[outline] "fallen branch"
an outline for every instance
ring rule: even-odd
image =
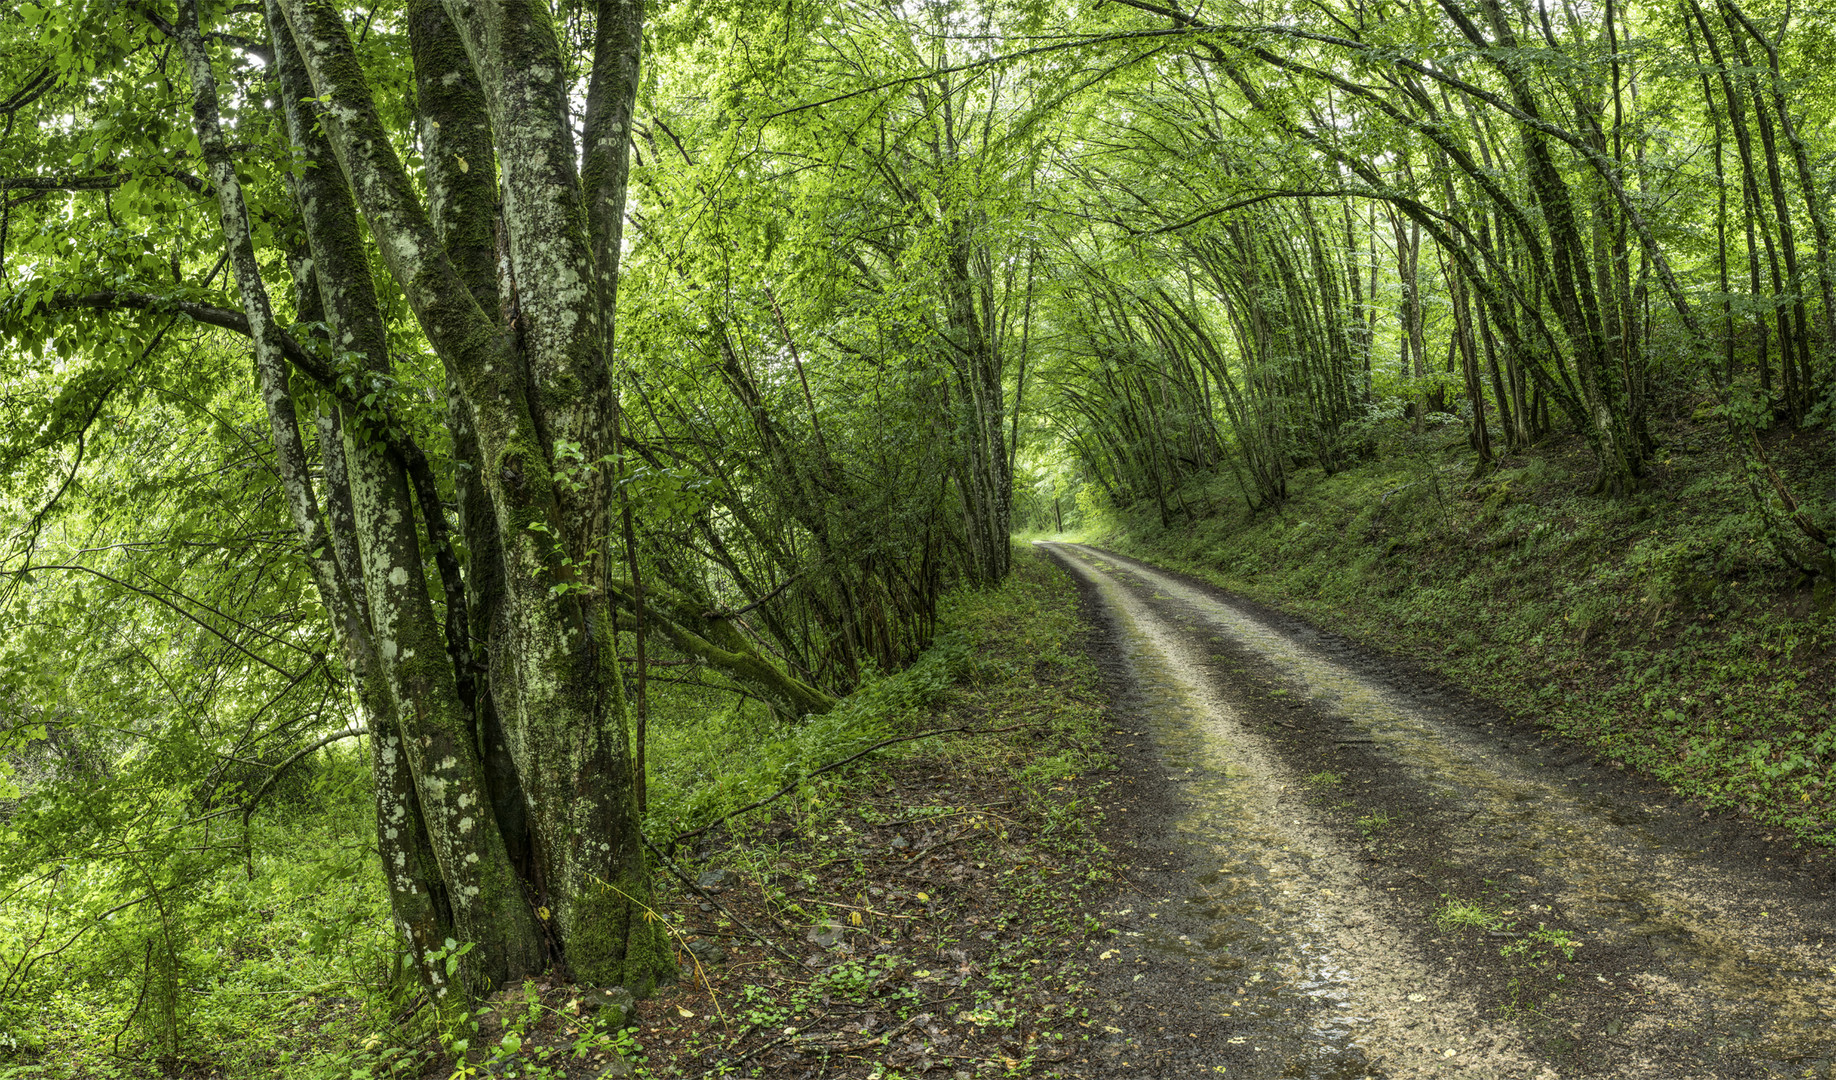
[[[702,1080],[709,1080],[714,1077],[730,1075],[737,1066],[758,1055],[792,1040],[798,1036],[795,1032],[763,1044],[735,1058],[723,1060],[702,1074]]]
[[[996,807],[1013,805],[1014,800],[1001,800],[976,807],[968,807],[946,813],[930,816],[895,820],[882,823],[879,827],[885,829],[917,824],[926,824],[951,818],[970,814],[983,813]],[[1001,816],[990,814],[989,816]]]
[[[713,895],[690,878],[665,854],[660,851],[644,836],[643,843],[683,884],[698,893],[722,914],[759,942],[766,945],[782,957],[794,964],[801,966],[803,961],[749,926],[724,906]],[[779,930],[790,936],[780,925]]]
[[[890,738],[874,744],[846,758],[824,765],[793,781],[776,792],[721,817],[703,826],[678,834],[669,841],[666,850],[672,854],[678,844],[686,839],[700,835],[735,817],[766,805],[795,790],[804,780],[853,762],[876,750],[893,744],[917,740],[947,733],[992,734],[1008,732],[1031,726],[1025,723],[1001,728],[983,729],[964,727],[934,729],[916,734]]]

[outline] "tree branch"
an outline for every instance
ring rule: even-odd
[[[143,310],[183,314],[197,322],[250,336],[249,321],[244,313],[207,304],[130,291],[103,290],[81,294],[61,293],[53,297],[48,306],[54,309]],[[329,364],[306,349],[285,330],[275,328],[285,358],[318,383],[332,389],[336,384],[336,374]]]
[[[54,191],[102,191],[115,189],[134,177],[132,173],[125,172],[82,175],[0,177],[0,193],[16,190],[47,192]],[[195,193],[202,195],[209,193],[205,182],[198,177],[178,169],[163,168],[154,170],[154,174],[174,179]]]
[[[84,572],[103,579],[122,588],[157,601],[204,629],[235,650],[292,681],[297,681],[299,677],[249,649],[157,592],[137,587],[109,574],[81,564],[34,564],[15,571],[0,572],[8,576],[18,577],[35,570],[71,570]]]

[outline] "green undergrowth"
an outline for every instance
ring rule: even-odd
[[[778,720],[756,702],[742,701],[700,711],[685,709],[668,724],[653,728],[649,751],[652,798],[647,830],[658,841],[706,824],[801,779],[796,791],[773,806],[816,806],[836,797],[881,763],[934,754],[944,745],[967,753],[997,752],[1002,743],[965,738],[888,746],[850,771],[811,775],[817,769],[882,741],[937,727],[996,726],[991,718],[1007,723],[1038,722],[1051,751],[1031,761],[1030,774],[1043,778],[1078,767],[1093,719],[1081,708],[1043,715],[1016,713],[1006,694],[1021,702],[1037,692],[1039,679],[1088,667],[1072,640],[1078,624],[1073,591],[1060,574],[1026,549],[1016,550],[1012,578],[997,590],[956,590],[942,599],[935,642],[910,667],[895,673],[872,673],[829,714],[791,722]],[[965,691],[974,699],[973,708],[964,704]]]
[[[136,862],[135,847],[0,886],[0,1080],[179,1076],[296,1077],[332,1080],[453,1075],[474,1068],[535,1079],[597,1075],[613,1051],[631,1051],[631,1038],[582,1011],[573,988],[547,982],[516,988],[515,1018],[498,1006],[490,1041],[452,1054],[472,1026],[418,1003],[418,988],[396,949],[375,848],[366,748],[341,743],[314,757],[297,789],[263,807],[244,834],[235,815],[184,863]],[[816,830],[847,815],[857,828],[874,828],[876,790],[887,776],[991,776],[1036,812],[1029,844],[1090,865],[1101,854],[1090,833],[1096,820],[1069,779],[1102,767],[1096,675],[1076,646],[1076,594],[1062,573],[1022,550],[1013,579],[997,590],[957,592],[944,600],[936,644],[906,671],[874,675],[828,715],[788,724],[730,693],[662,684],[652,687],[649,836],[660,845],[800,779],[793,793],[726,825],[728,831],[785,816]],[[1038,879],[1021,876],[999,882],[1014,893],[1014,911],[1063,910],[1077,892],[1030,894]],[[893,743],[840,770],[815,771],[885,739],[953,727],[1012,730],[989,735],[957,733]],[[126,879],[156,884],[158,899],[94,919]],[[733,847],[731,864],[752,874],[776,873],[777,847]],[[944,793],[936,797],[939,828],[963,824]],[[832,861],[842,831],[818,832],[817,852]],[[659,868],[659,905],[675,887]],[[824,918],[846,915],[811,903],[807,909]],[[22,978],[17,962],[44,953]]]
[[[1836,635],[1826,598],[1780,559],[1741,460],[1718,427],[1683,424],[1668,432],[1642,491],[1618,500],[1586,494],[1592,466],[1578,445],[1544,446],[1476,476],[1471,452],[1446,445],[1447,433],[1412,437],[1335,476],[1307,468],[1291,478],[1288,500],[1277,509],[1251,514],[1228,476],[1182,491],[1166,524],[1151,503],[1118,513],[1086,532],[1093,542],[1187,572],[1422,664],[1551,733],[1576,739],[1619,767],[1642,771],[1707,806],[1738,811],[1817,845],[1836,846]],[[1836,447],[1826,435],[1774,441],[1770,453],[1812,517],[1836,522]]]

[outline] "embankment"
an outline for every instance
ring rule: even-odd
[[[1251,513],[1228,475],[1182,491],[1166,524],[1151,504],[1115,511],[1083,532],[1091,542],[1172,566],[1410,661],[1537,724],[1551,736],[1576,740],[1617,767],[1646,773],[1687,798],[1785,829],[1806,843],[1836,847],[1836,621],[1803,575],[1787,567],[1775,549],[1773,530],[1747,482],[1745,464],[1717,427],[1685,425],[1671,431],[1640,493],[1617,501],[1586,494],[1591,467],[1580,446],[1542,448],[1474,478],[1470,454],[1425,436],[1336,475],[1300,470],[1280,507]],[[1804,436],[1771,445],[1771,455],[1808,504],[1826,515],[1835,501],[1836,440]]]

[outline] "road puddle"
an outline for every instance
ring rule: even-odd
[[[1258,1064],[1252,1075],[1272,1077],[1453,1076],[1836,1076],[1836,934],[1828,904],[1797,903],[1713,865],[1700,851],[1668,847],[1639,810],[1552,778],[1482,732],[1473,731],[1338,662],[1326,652],[1168,574],[1082,545],[1044,545],[1096,588],[1117,622],[1138,713],[1193,810],[1177,826],[1203,872],[1187,899],[1207,930],[1174,938],[1143,928],[1140,949],[1203,958],[1213,972],[1216,1008],[1236,1021]],[[1642,1004],[1591,1036],[1615,1048],[1615,1058],[1553,1068],[1528,1048],[1531,1029],[1545,1051],[1563,1041],[1533,1023],[1535,1004],[1511,1020],[1463,995],[1457,974],[1417,947],[1428,912],[1406,910],[1361,882],[1355,855],[1307,789],[1307,777],[1288,767],[1260,733],[1288,701],[1329,713],[1351,724],[1346,741],[1379,756],[1423,796],[1450,863],[1495,867],[1560,898],[1546,914],[1570,927],[1578,956],[1636,954],[1657,962],[1590,974],[1638,995]],[[1535,927],[1538,912],[1527,911],[1514,925]]]

